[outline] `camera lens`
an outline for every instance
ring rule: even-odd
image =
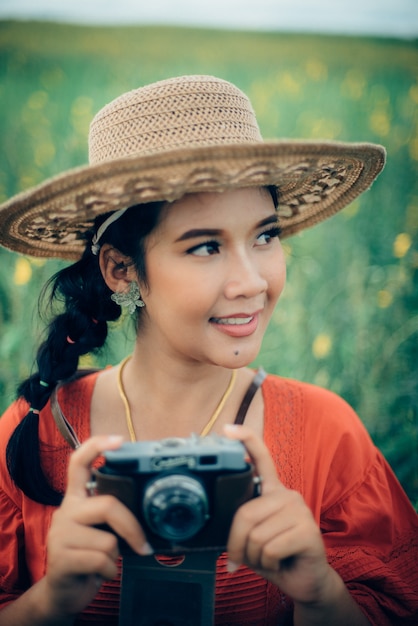
[[[208,517],[208,502],[205,490],[199,481],[188,475],[174,474],[155,479],[146,488],[143,501],[143,510],[145,518],[151,529],[162,538],[172,541],[184,541],[194,536],[204,525]]]

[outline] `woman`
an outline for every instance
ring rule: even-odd
[[[213,432],[243,441],[262,481],[261,495],[239,507],[231,526],[226,553],[218,561],[216,588],[216,624],[412,624],[417,616],[417,517],[392,473],[352,410],[339,398],[320,388],[272,376],[254,384],[254,373],[248,367],[260,349],[262,337],[285,282],[285,265],[279,235],[287,236],[334,214],[370,185],[384,165],[383,148],[364,144],[263,142],[248,98],[230,83],[208,76],[189,76],[163,81],[125,94],[97,113],[90,130],[90,166],[68,172],[0,206],[0,244],[34,256],[56,256],[77,260],[52,279],[52,299],[63,302],[62,310],[52,321],[37,357],[38,371],[20,386],[20,396],[1,419],[1,496],[0,625],[117,623],[119,589],[117,533],[140,555],[150,555],[153,549],[134,515],[111,495],[89,497],[90,466],[100,464],[102,451],[118,448],[122,442]],[[131,358],[117,366],[74,379],[80,356],[104,345],[108,322],[119,318],[123,306],[136,315],[137,335]],[[246,411],[240,408],[250,386],[253,396]],[[233,425],[237,414],[245,414],[244,426]],[[60,380],[57,405],[54,390]]]

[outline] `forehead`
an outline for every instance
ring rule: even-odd
[[[241,221],[250,220],[256,222],[275,212],[274,205],[270,194],[266,188],[253,187],[221,192],[209,192],[189,194],[177,201],[166,205],[162,211],[160,223],[158,228],[162,230],[174,228],[175,229],[194,228],[202,226],[209,226],[221,228],[223,224],[236,224]]]

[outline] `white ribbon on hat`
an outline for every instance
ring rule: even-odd
[[[92,239],[92,243],[91,250],[94,255],[98,255],[100,248],[99,241],[108,227],[125,213],[129,207],[126,207],[117,211],[116,211],[105,220],[98,229]]]

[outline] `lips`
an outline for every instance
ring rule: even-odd
[[[211,317],[210,322],[216,329],[230,336],[237,337],[242,337],[250,335],[254,333],[258,326],[259,316],[259,312],[252,314],[241,313],[223,317]]]

